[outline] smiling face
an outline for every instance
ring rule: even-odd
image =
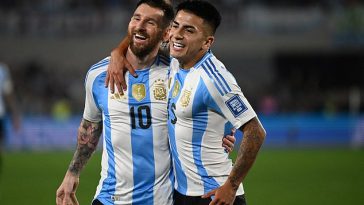
[[[141,4],[135,11],[129,23],[128,30],[128,37],[130,40],[130,46],[131,50],[137,57],[142,58],[149,54],[153,49],[158,49],[163,35],[163,30],[161,26],[164,13],[161,9],[151,7],[146,4]]]
[[[205,25],[203,19],[191,13],[187,12],[183,10],[179,10],[174,20],[169,32],[170,38],[170,55],[177,59],[183,68],[190,68],[196,64],[203,56],[208,50],[213,43],[214,37],[208,34],[208,26]]]

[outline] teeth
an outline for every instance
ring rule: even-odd
[[[139,34],[135,34],[135,37],[141,39],[145,40],[146,38],[146,37]]]
[[[177,43],[173,43],[174,47],[181,48],[185,47],[184,46],[183,44]]]

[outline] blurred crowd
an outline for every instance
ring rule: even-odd
[[[289,52],[283,53],[274,53],[271,64],[273,76],[271,81],[259,90],[246,90],[253,105],[260,112],[266,114],[301,112],[330,113],[359,113],[364,111],[364,59],[363,51],[364,47],[364,11],[363,2],[358,0],[334,0],[304,1],[280,0],[276,1],[262,0],[212,0],[222,13],[224,31],[229,32],[241,29],[254,29],[265,32],[277,31],[284,32],[288,31],[282,24],[268,25],[267,22],[274,24],[274,17],[279,22],[282,18],[287,25],[299,22],[298,26],[310,28],[321,26],[322,16],[329,14],[340,17],[336,21],[335,36],[337,44],[344,43],[351,45],[348,49],[353,56],[347,58],[342,54],[315,55],[299,54],[307,57],[297,58]],[[15,36],[31,38],[58,38],[62,39],[86,35],[97,35],[107,33],[120,33],[125,31],[126,23],[135,4],[136,0],[35,0],[31,1],[21,0],[1,0],[0,5],[0,36]],[[9,65],[15,87],[17,98],[24,113],[33,115],[42,114],[52,114],[58,116],[73,113],[77,114],[82,113],[84,96],[83,89],[83,80],[87,70],[77,68],[70,68],[65,71],[55,64],[50,65],[36,59],[32,59]],[[306,8],[306,13],[293,16],[303,19],[288,18],[278,11],[276,16],[274,10],[288,8],[292,8],[285,14],[289,15]],[[334,59],[343,59],[340,63]],[[176,5],[180,0],[173,1]],[[258,70],[250,72],[261,72]]]

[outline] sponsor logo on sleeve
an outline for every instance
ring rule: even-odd
[[[247,110],[247,107],[238,95],[235,95],[228,100],[225,103],[230,110],[232,114],[236,117],[240,116],[241,114]]]

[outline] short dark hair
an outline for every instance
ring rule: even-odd
[[[163,11],[164,13],[163,19],[162,26],[163,29],[169,26],[174,17],[174,11],[172,5],[168,4],[165,0],[140,0],[137,4],[136,9],[142,4],[146,4],[150,6],[150,7],[157,8]]]
[[[221,16],[219,12],[215,7],[215,6],[208,2],[203,0],[196,0],[192,1],[190,0],[186,0],[178,5],[176,11],[176,13],[181,10],[183,10],[191,13],[203,19],[210,26],[212,30],[212,34],[215,34],[216,31],[221,22]]]

